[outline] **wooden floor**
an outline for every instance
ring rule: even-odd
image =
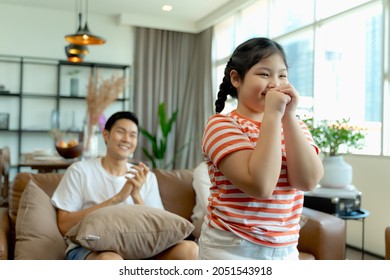
[[[362,252],[359,250],[358,249],[347,246],[346,251],[346,259],[351,260],[362,260]],[[366,252],[364,255],[364,260],[383,260],[383,257],[375,256],[371,254]]]

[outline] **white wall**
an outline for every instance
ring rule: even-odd
[[[5,5],[0,4],[0,54],[9,55],[43,57],[67,60],[64,48],[68,44],[64,37],[66,35],[71,34],[76,32],[78,25],[78,20],[74,12],[63,12],[56,10],[29,8],[21,6]],[[95,45],[89,46],[89,53],[84,60],[87,62],[101,62],[125,64],[132,64],[133,60],[133,28],[128,25],[118,25],[117,20],[113,17],[88,14],[88,25],[91,32],[106,39],[107,42],[103,45]]]
[[[358,190],[362,192],[362,207],[371,213],[365,220],[365,249],[370,252],[383,256],[385,253],[384,234],[385,226],[390,224],[390,181],[388,175],[390,175],[390,157],[383,157],[350,155],[346,157],[346,161],[352,165],[353,169],[353,183]],[[361,221],[348,221],[347,228],[347,243],[357,247],[361,247]]]

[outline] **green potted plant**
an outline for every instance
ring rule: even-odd
[[[344,119],[332,121],[328,120],[323,120],[315,122],[313,118],[309,118],[305,120],[305,121],[313,137],[313,139],[321,151],[325,156],[335,156],[343,154],[348,154],[352,150],[358,150],[364,148],[364,142],[366,133],[365,129],[358,126],[349,125],[350,119]]]
[[[345,118],[338,120],[321,120],[316,122],[313,118],[307,118],[305,121],[312,135],[314,141],[323,154],[324,176],[320,181],[320,185],[326,187],[335,187],[340,188],[348,186],[352,183],[352,168],[344,159],[343,155],[351,153],[353,151],[362,149],[364,146],[364,142],[366,134],[366,130],[364,128],[350,124],[350,119]]]
[[[140,131],[142,134],[150,143],[152,150],[148,151],[145,147],[142,148],[143,152],[147,158],[151,161],[153,169],[160,168],[167,168],[168,164],[164,164],[165,160],[168,138],[171,131],[173,125],[177,118],[178,111],[173,112],[172,116],[168,119],[166,115],[165,107],[165,103],[160,103],[158,108],[159,128],[161,133],[157,133],[153,134],[149,132],[144,128],[140,127]]]

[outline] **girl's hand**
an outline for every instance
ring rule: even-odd
[[[286,84],[288,85],[283,85],[276,88],[275,89],[289,96],[290,98],[290,102],[287,103],[285,110],[284,116],[290,116],[295,117],[296,113],[296,111],[299,101],[299,94],[297,90],[290,84]]]
[[[279,113],[282,117],[285,113],[286,107],[291,101],[291,96],[287,94],[278,89],[278,86],[277,88],[273,88],[268,91],[266,95],[265,102],[265,111],[271,110],[275,112],[275,111]]]

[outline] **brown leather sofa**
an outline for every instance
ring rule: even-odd
[[[345,259],[345,222],[341,219],[329,214],[317,211],[312,209],[304,208],[304,216],[308,218],[301,230],[298,248],[300,252],[300,259],[336,260]],[[15,237],[15,228],[20,198],[30,179],[34,180],[39,187],[48,195],[51,196],[55,189],[62,175],[55,173],[41,173],[37,174],[27,173],[19,173],[15,178],[9,193],[9,208],[0,208],[0,259],[14,259]],[[191,221],[192,210],[195,204],[195,193],[192,187],[193,171],[187,169],[183,170],[155,170],[161,195],[165,209],[181,216]],[[195,239],[196,235],[191,237]]]

